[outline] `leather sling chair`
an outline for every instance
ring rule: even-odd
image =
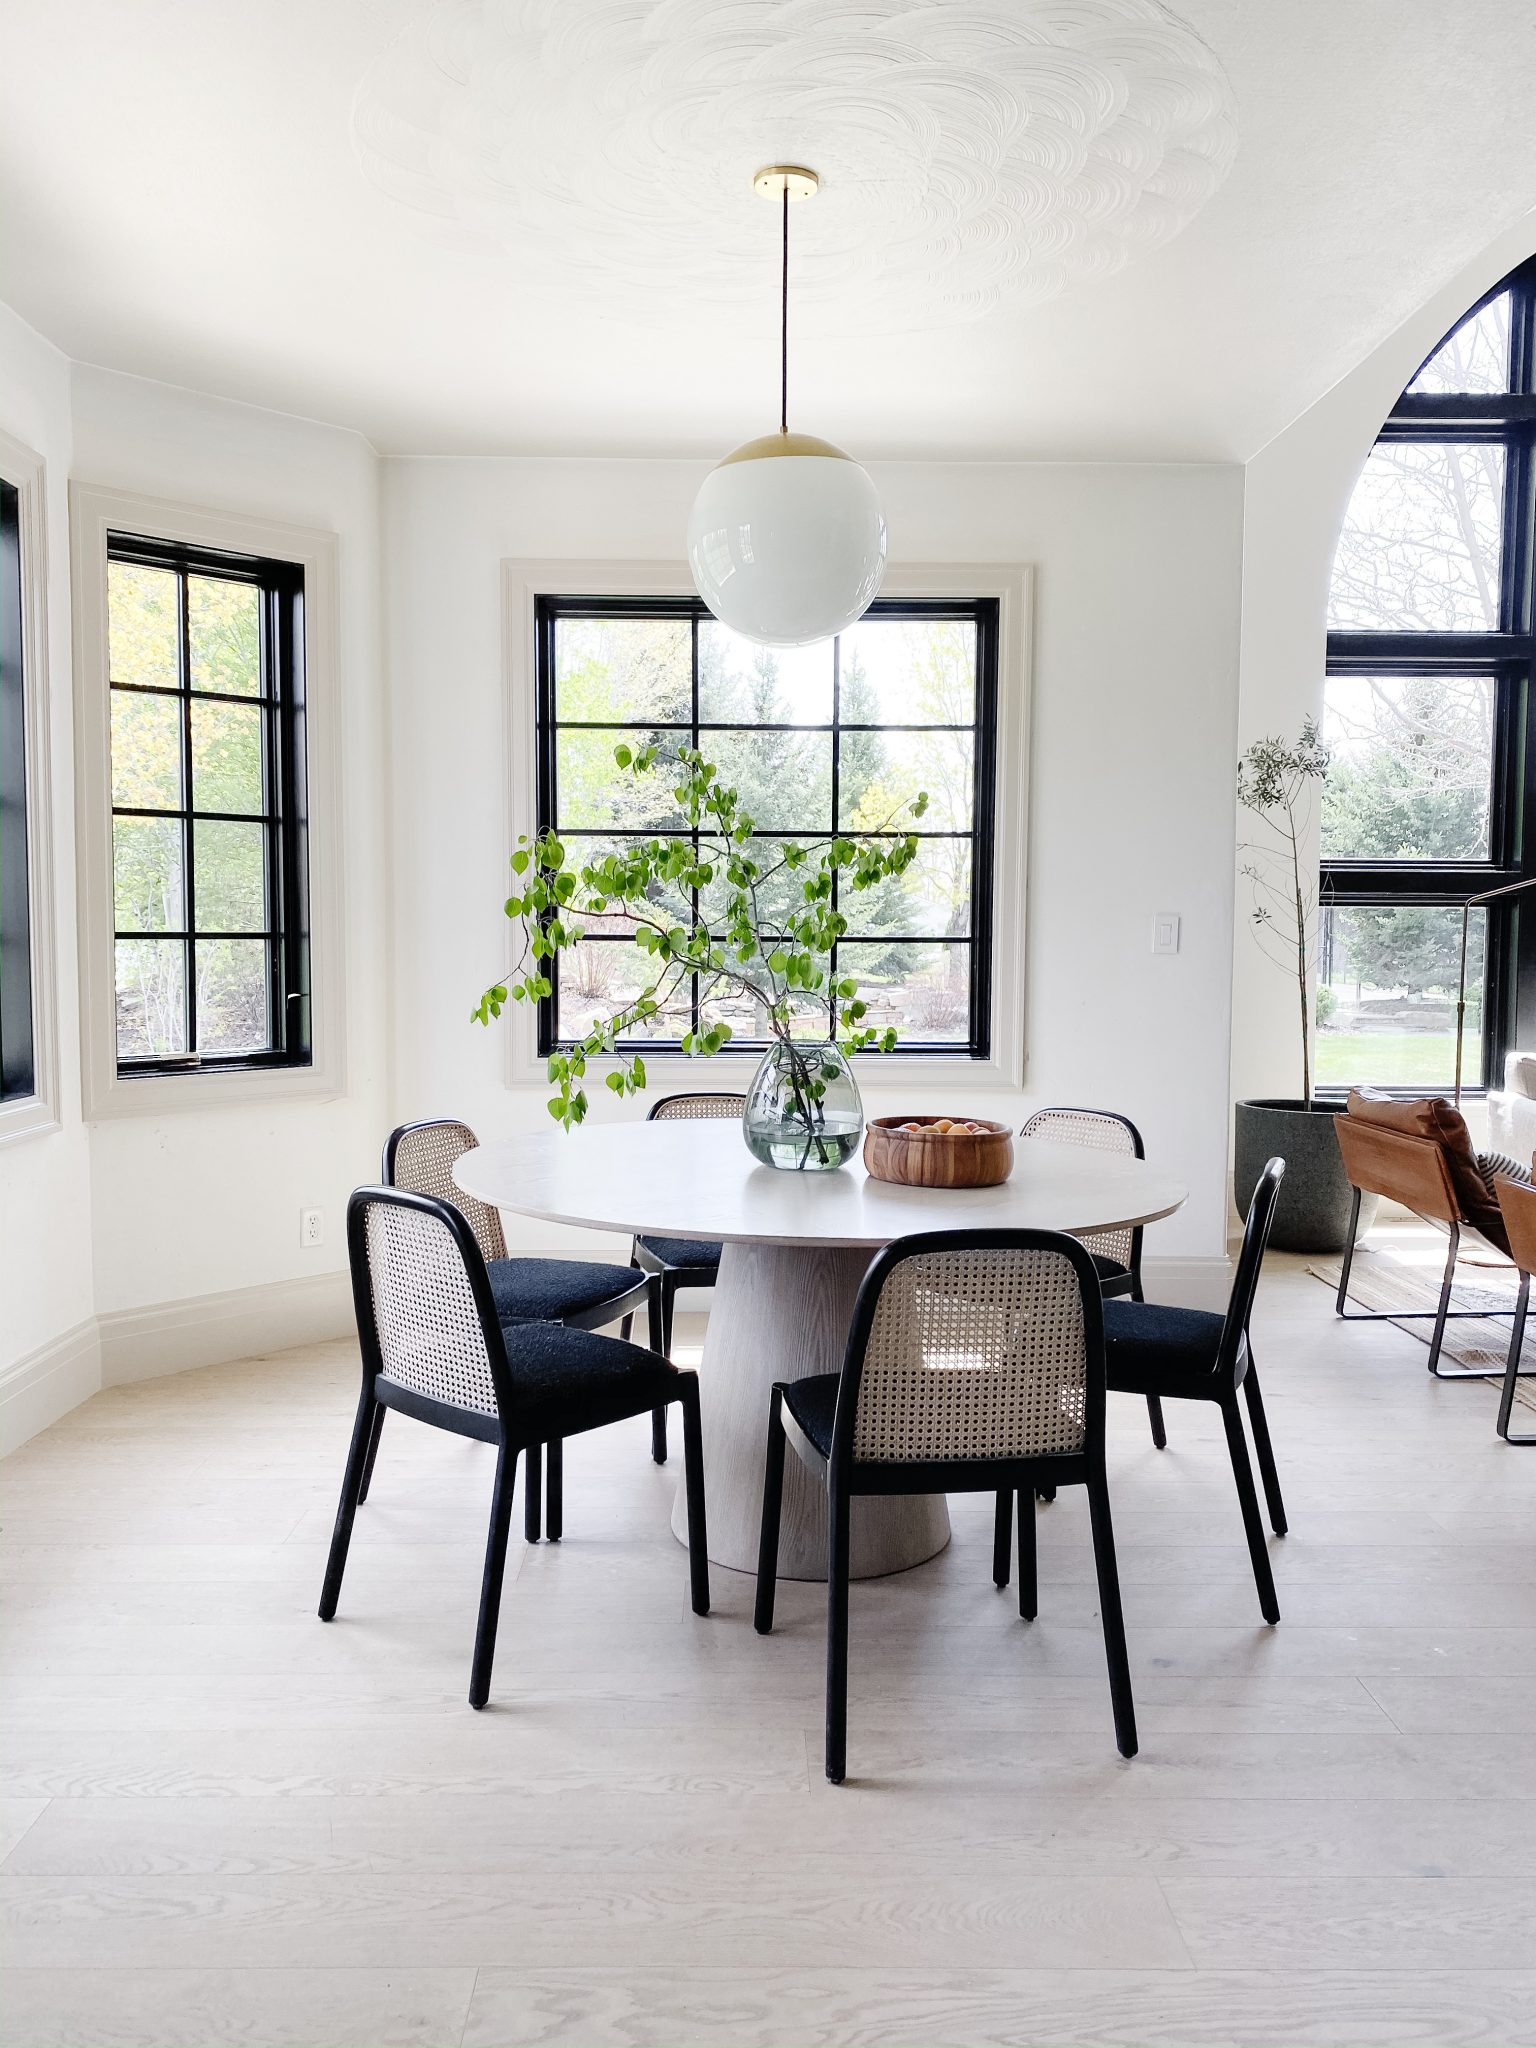
[[[1502,1379],[1504,1368],[1441,1370],[1439,1359],[1448,1319],[1513,1314],[1513,1310],[1450,1307],[1462,1232],[1469,1229],[1507,1257],[1510,1252],[1509,1236],[1497,1201],[1487,1187],[1461,1114],[1440,1097],[1405,1102],[1358,1089],[1351,1091],[1346,1114],[1334,1119],[1342,1158],[1352,1190],[1351,1213],[1336,1302],[1337,1315],[1346,1320],[1434,1320],[1427,1370],[1439,1379]],[[1362,1194],[1375,1193],[1447,1228],[1449,1243],[1436,1310],[1351,1310],[1347,1305]]]

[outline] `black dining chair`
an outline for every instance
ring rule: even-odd
[[[718,1274],[723,1248],[719,1242],[641,1235],[632,1240],[631,1264],[655,1278],[661,1301],[661,1350],[670,1357],[672,1348],[675,1296],[681,1288],[713,1286]],[[649,1110],[647,1120],[739,1120],[745,1108],[745,1096],[737,1093],[678,1093],[658,1099]],[[665,1455],[665,1411],[658,1421],[662,1459]],[[628,1320],[621,1333],[627,1338],[631,1333]]]
[[[934,1232],[898,1240],[875,1258],[859,1291],[842,1371],[774,1385],[771,1393],[755,1616],[760,1635],[773,1626],[788,1414],[797,1455],[825,1482],[828,1519],[828,1644],[825,1769],[831,1783],[844,1781],[846,1762],[851,1501],[860,1496],[1034,1488],[1079,1483],[1087,1487],[1117,1746],[1126,1758],[1136,1754],[1137,1740],[1104,1461],[1105,1363],[1102,1298],[1093,1259],[1078,1241],[1055,1231],[1003,1230]],[[1032,1620],[1037,1610],[1033,1515],[1019,1517],[1019,1612]]]
[[[543,1257],[508,1258],[499,1212],[461,1189],[452,1176],[455,1163],[480,1143],[468,1125],[456,1119],[431,1119],[397,1127],[385,1143],[381,1176],[383,1183],[452,1203],[465,1216],[486,1264],[493,1300],[502,1323],[557,1322],[574,1329],[594,1330],[619,1321],[627,1341],[636,1309],[646,1309],[651,1349],[662,1352],[659,1284],[630,1266]],[[542,1528],[551,1540],[560,1540],[563,1528],[563,1453],[559,1441],[530,1449],[525,1463],[524,1540],[537,1543]],[[660,1464],[667,1460],[665,1405],[652,1415],[652,1456]],[[378,1407],[359,1500],[366,1501],[383,1422],[383,1407]],[[547,1493],[541,1482],[547,1467]]]
[[[348,1206],[348,1247],[362,1364],[362,1386],[318,1611],[322,1620],[333,1620],[380,1412],[386,1410],[498,1447],[469,1695],[470,1705],[483,1708],[489,1695],[518,1453],[675,1402],[682,1406],[692,1611],[706,1615],[710,1604],[697,1375],[644,1348],[550,1321],[503,1324],[474,1230],[458,1205],[391,1187],[354,1191]]]
[[[1060,1105],[1043,1108],[1030,1116],[1021,1128],[1020,1139],[1062,1143],[1139,1160],[1146,1156],[1139,1128],[1126,1116],[1114,1111]],[[1105,1299],[1127,1296],[1139,1302],[1142,1298],[1142,1226],[1085,1234],[1078,1237],[1092,1257]],[[994,1535],[994,1582],[1000,1589],[1009,1583],[1012,1540],[1013,1495],[1000,1491],[995,1504]],[[1161,1450],[1167,1443],[1161,1404],[1154,1396],[1147,1401],[1154,1445]],[[1041,1497],[1051,1499],[1048,1489]]]
[[[1226,1313],[1120,1300],[1105,1302],[1104,1313],[1108,1391],[1210,1402],[1220,1409],[1262,1614],[1271,1625],[1279,1620],[1278,1601],[1244,1433],[1239,1392],[1245,1397],[1273,1533],[1284,1536],[1287,1524],[1248,1328],[1285,1163],[1278,1157],[1268,1160],[1251,1200]]]

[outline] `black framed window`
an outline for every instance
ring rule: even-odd
[[[851,922],[837,950],[836,972],[857,978],[873,1025],[896,1028],[903,1052],[986,1058],[989,1050],[998,601],[881,600],[849,632],[810,648],[779,650],[754,645],[722,626],[698,600],[545,596],[537,605],[538,827],[591,854],[685,827],[668,811],[666,782],[644,789],[613,762],[617,742],[638,737],[698,746],[738,790],[762,837],[874,837],[904,800],[927,791],[918,859],[905,875],[839,905]],[[583,943],[557,956],[554,994],[540,1006],[539,1051],[568,1043],[653,978],[623,919],[588,919]],[[636,1041],[663,1053],[702,1021],[696,983]],[[714,1004],[743,1049],[765,1044],[765,1026],[745,1002]],[[696,924],[710,921],[708,891],[690,903]]]
[[[117,1059],[121,1074],[308,1064],[311,1058],[303,677],[303,573],[297,565],[112,532],[108,541],[108,579]]]
[[[1367,1082],[1417,1093],[1452,1086],[1462,905],[1469,896],[1536,875],[1536,631],[1532,583],[1536,533],[1536,258],[1479,301],[1422,365],[1385,424],[1353,493],[1332,567],[1324,736],[1333,753],[1323,797],[1318,1077],[1325,1089]],[[1536,893],[1528,901],[1473,911],[1469,933],[1464,1082],[1487,1086],[1521,1023],[1536,1018]]]
[[[26,698],[19,490],[0,478],[0,1102],[36,1093],[31,940],[26,739]]]

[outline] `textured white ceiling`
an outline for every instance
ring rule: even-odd
[[[400,202],[466,231],[465,245],[558,269],[565,303],[671,324],[681,296],[695,307],[763,308],[764,259],[779,225],[751,188],[750,172],[766,161],[811,165],[823,182],[814,206],[793,211],[795,307],[806,332],[843,333],[940,327],[981,317],[1000,303],[1047,300],[1070,284],[1103,278],[1180,232],[1223,180],[1238,144],[1230,86],[1211,51],[1156,0],[763,0],[605,0],[553,7],[545,0],[434,0],[367,70],[353,107],[353,136],[366,174]]]
[[[1245,458],[1283,427],[1518,216],[1536,206],[1536,5],[1524,0],[1181,0],[1182,34],[1143,0],[998,0],[897,7],[894,0],[537,0],[486,0],[499,35],[535,18],[540,91],[520,71],[413,96],[391,141],[384,121],[391,48],[427,11],[413,0],[0,0],[0,295],[74,357],[353,426],[389,453],[717,453],[776,421],[778,245],[774,212],[746,190],[760,162],[798,155],[814,105],[840,116],[820,150],[828,192],[794,214],[798,274],[790,406],[795,423],[866,456]],[[1056,258],[1019,260],[1013,237],[1052,183],[1068,201],[1127,195],[1131,260],[1108,275],[1065,274],[1054,298],[1029,298]],[[1163,199],[1186,211],[1194,184],[1156,180],[1196,160],[1213,191],[1181,233],[1142,233],[1137,208]],[[522,136],[489,158],[481,115],[521,104],[544,143],[532,172],[516,170]],[[1135,63],[1107,64],[1102,37],[1140,25],[1197,86],[1175,93],[1144,44]],[[1151,125],[1126,150],[1122,188],[1093,155],[1118,128],[1093,82]],[[450,212],[400,205],[358,162],[353,103],[372,153]],[[1080,97],[1051,104],[1019,90],[1017,68],[1076,63]],[[916,23],[956,36],[905,78],[892,50]],[[644,20],[664,21],[655,116],[635,38]],[[1060,260],[1128,243],[1056,221]],[[608,95],[575,134],[583,61]],[[1014,175],[1034,123],[1046,165],[1035,184]],[[1225,90],[1236,106],[1237,154],[1217,185],[1230,143]],[[477,111],[443,131],[443,99]],[[573,149],[579,176],[563,182],[557,145]],[[1046,24],[1048,42],[1019,46],[1017,30]],[[639,200],[621,186],[628,166],[646,180]]]

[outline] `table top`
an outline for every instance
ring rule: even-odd
[[[802,1173],[758,1165],[745,1148],[738,1121],[680,1119],[555,1129],[482,1145],[456,1163],[453,1177],[465,1191],[496,1208],[562,1223],[656,1236],[731,1242],[876,1248],[913,1233],[956,1228],[1044,1228],[1084,1233],[1153,1222],[1182,1207],[1187,1191],[1179,1182],[1143,1161],[1047,1140],[1016,1141],[1014,1169],[1008,1182],[985,1189],[943,1190],[899,1186],[869,1178],[858,1159],[836,1172]]]

